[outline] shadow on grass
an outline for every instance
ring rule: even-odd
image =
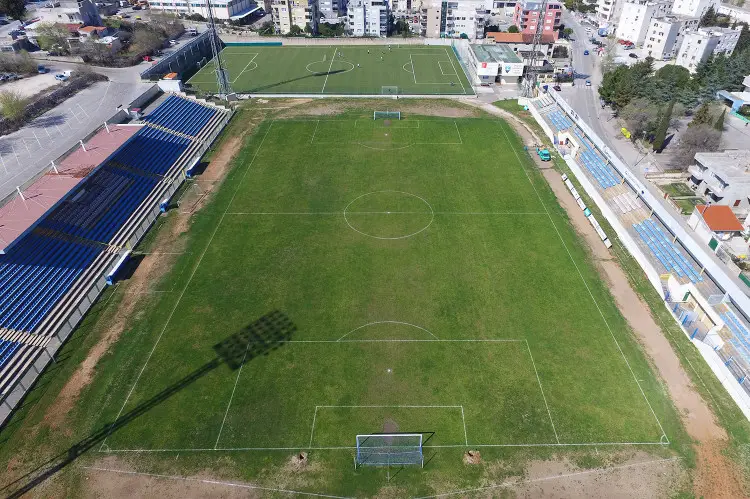
[[[275,311],[265,315],[219,343],[213,346],[216,357],[178,381],[168,386],[154,396],[119,416],[113,422],[104,424],[101,428],[73,445],[69,448],[28,473],[3,487],[0,492],[10,498],[21,497],[59,472],[97,445],[102,443],[111,435],[219,367],[225,365],[234,371],[257,357],[268,355],[282,346],[289,340],[296,331],[296,326],[283,312]]]
[[[309,78],[314,78],[324,76],[329,76],[349,71],[350,70],[335,70],[330,72],[320,73],[313,73],[304,76],[281,81],[279,82],[273,83],[255,88],[248,91],[250,93],[260,93],[265,90],[282,85],[302,80]]]

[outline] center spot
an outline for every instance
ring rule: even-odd
[[[361,195],[350,202],[344,210],[344,218],[350,228],[363,235],[378,239],[404,239],[420,233],[429,227],[434,219],[433,209],[427,201],[418,195],[406,192],[389,190],[372,192]]]

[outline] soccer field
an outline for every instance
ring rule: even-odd
[[[101,417],[127,421],[110,434],[99,450],[110,452],[254,452],[272,454],[295,452],[342,453],[350,464],[357,433],[422,433],[427,449],[452,449],[554,446],[658,446],[670,442],[662,421],[674,421],[669,403],[548,187],[505,122],[492,119],[412,119],[401,120],[341,119],[266,121],[247,145],[215,202],[199,217],[174,285],[179,291],[164,299],[143,336],[149,339],[148,355],[132,359],[137,367],[122,374],[126,397],[111,401]]]
[[[431,95],[435,94],[456,95],[473,95],[474,93],[452,48],[447,46],[400,45],[386,46],[382,45],[370,46],[229,46],[220,53],[234,91],[240,93],[267,94],[289,93],[294,94],[337,94],[356,95],[368,94]],[[209,92],[217,92],[214,64],[212,60],[197,72],[188,82],[194,87]]]

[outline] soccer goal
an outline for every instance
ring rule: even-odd
[[[382,86],[381,89],[381,94],[384,95],[398,95],[399,93],[399,87],[397,86]]]
[[[375,121],[379,118],[386,119],[393,119],[400,120],[401,114],[400,116],[400,111],[374,111],[373,118]]]
[[[364,465],[377,466],[404,465],[419,465],[424,467],[422,434],[413,434],[402,433],[398,434],[369,434],[356,436],[356,448],[355,467]]]

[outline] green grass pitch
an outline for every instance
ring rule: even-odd
[[[392,93],[393,89],[385,89],[382,87],[396,87],[398,94],[409,95],[441,94],[450,95],[474,95],[473,91],[451,46],[395,46],[379,46],[229,46],[221,52],[222,60],[228,72],[233,91],[240,93],[267,94],[341,94],[352,95]],[[188,81],[193,87],[209,92],[217,92],[214,64],[212,60]]]
[[[197,219],[171,295],[164,295],[145,329],[137,332],[144,354],[128,359],[101,421],[128,418],[102,445],[103,451],[175,451],[182,456],[212,450],[279,456],[302,450],[332,457],[349,469],[356,434],[384,432],[424,433],[427,449],[455,450],[534,446],[660,445],[678,425],[670,404],[552,194],[507,124],[495,119],[413,119],[393,121],[359,119],[281,120],[264,123],[247,144],[216,200]],[[350,493],[344,480],[336,490]]]

